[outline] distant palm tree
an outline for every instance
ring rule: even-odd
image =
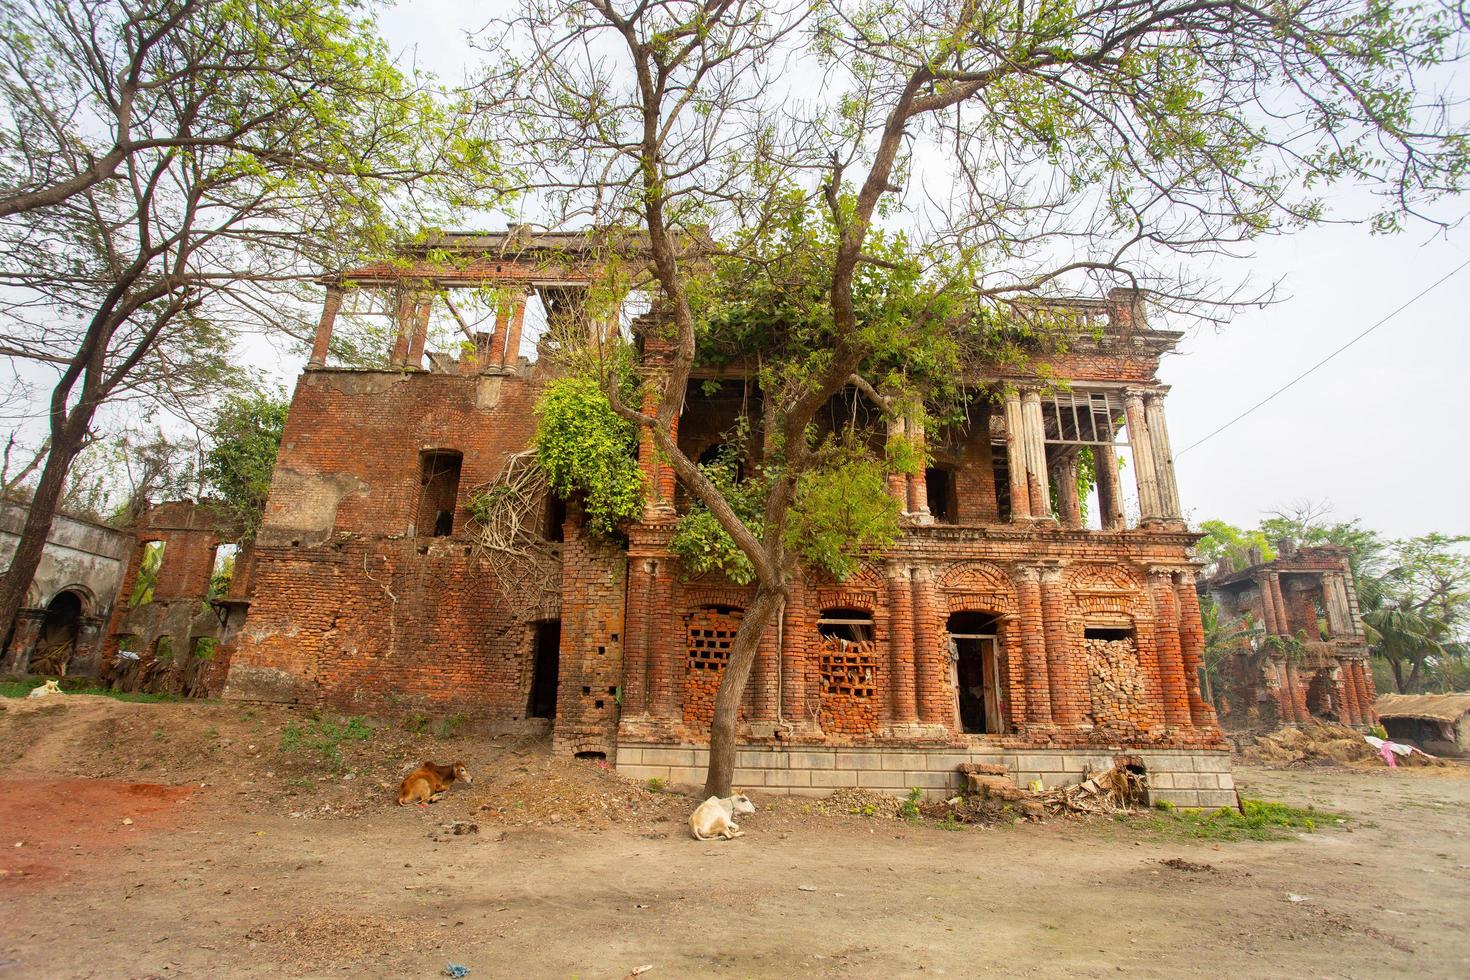
[[[1230,658],[1245,650],[1255,653],[1257,646],[1255,640],[1265,633],[1250,613],[1225,623],[1221,623],[1220,606],[1212,599],[1206,596],[1200,605],[1205,641],[1203,656],[1205,696],[1215,708],[1218,714],[1223,714],[1223,690],[1218,701],[1215,693],[1217,685],[1224,678],[1226,666]]]

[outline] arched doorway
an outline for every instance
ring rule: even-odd
[[[1329,670],[1319,670],[1313,676],[1306,693],[1306,702],[1309,713],[1313,716],[1324,720],[1335,721],[1339,719],[1333,696],[1333,683]]]
[[[998,636],[998,616],[982,612],[956,612],[950,616],[946,626],[951,644],[953,681],[957,696],[957,713],[960,730],[972,734],[996,734],[1005,732]]]
[[[74,653],[85,602],[77,593],[69,590],[58,593],[47,606],[37,643],[36,650],[31,659],[29,672],[33,674],[63,674]]]

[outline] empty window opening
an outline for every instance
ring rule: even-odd
[[[1059,391],[1041,400],[1045,442],[1050,443],[1091,445],[1104,444],[1116,444],[1124,418],[1124,404],[1120,394],[1108,391],[1073,391]]]
[[[1094,639],[1106,642],[1132,640],[1132,630],[1127,628],[1095,627],[1089,627],[1084,629],[1084,639]]]
[[[1329,671],[1321,670],[1316,672],[1307,688],[1306,702],[1309,713],[1316,718],[1332,721],[1339,720],[1334,687]]]
[[[545,504],[543,538],[550,542],[560,542],[564,540],[564,525],[567,519],[567,511],[566,502],[553,492],[548,491]]]
[[[462,465],[462,453],[451,450],[436,450],[421,452],[421,497],[416,529],[420,536],[450,536],[453,532],[454,518]]]
[[[997,522],[1008,523],[1012,518],[1012,504],[1010,490],[1009,462],[1007,448],[1004,442],[991,442],[991,460],[996,502]]]
[[[143,544],[133,590],[130,597],[129,604],[134,607],[145,605],[153,601],[155,589],[162,564],[165,547],[165,541],[150,541]]]
[[[595,751],[588,750],[576,752],[573,756],[577,759],[601,762],[606,760],[606,753],[602,751]]]
[[[950,616],[947,625],[951,646],[952,680],[956,693],[958,722],[962,731],[973,734],[998,734],[1004,732],[1004,700],[1002,695],[1000,655],[997,616],[981,612],[958,612]]]
[[[219,545],[215,550],[208,593],[208,598],[213,599],[223,598],[229,591],[235,572],[235,566],[239,548],[236,544],[228,543]]]
[[[162,635],[157,637],[154,643],[153,653],[154,659],[163,662],[171,662],[174,655],[172,641],[172,637],[168,635]]]
[[[142,646],[139,635],[134,634],[117,634],[115,638],[116,640],[118,652],[121,653],[131,654],[135,659],[142,651]]]
[[[193,638],[192,645],[192,655],[197,660],[213,660],[218,646],[218,638],[207,636],[198,636]]]
[[[818,620],[818,633],[824,638],[837,638],[852,642],[860,642],[873,639],[872,615],[865,611],[846,609],[833,609],[822,612]]]
[[[931,515],[936,522],[945,523],[954,523],[956,511],[955,490],[953,475],[948,468],[926,468],[925,475],[928,504]]]
[[[527,716],[534,718],[554,719],[556,715],[559,675],[560,620],[537,623],[534,628],[534,656],[532,681],[528,701]]]

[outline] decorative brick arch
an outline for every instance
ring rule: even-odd
[[[817,572],[809,580],[816,609],[848,608],[875,613],[879,605],[879,596],[885,592],[885,581],[881,569],[873,563],[865,562],[851,575],[840,583],[824,572]]]
[[[80,583],[72,583],[58,589],[49,597],[45,601],[42,606],[47,606],[59,596],[67,592],[75,594],[81,602],[81,616],[94,615],[98,607],[96,595],[89,587]]]
[[[685,588],[685,605],[689,610],[686,617],[701,608],[719,606],[734,607],[743,610],[752,595],[749,589],[732,586],[721,587],[717,586],[701,586],[693,588]]]
[[[1014,586],[1010,579],[999,566],[984,561],[969,561],[955,564],[946,571],[940,583],[940,589],[945,595],[949,612],[966,611],[981,611],[1004,615],[1016,615],[1018,610]]]
[[[1101,592],[1124,592],[1137,593],[1143,589],[1143,581],[1129,566],[1117,563],[1109,564],[1084,564],[1073,567],[1067,574],[1067,589],[1074,593]]]

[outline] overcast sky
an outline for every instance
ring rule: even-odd
[[[1212,270],[1224,279],[1284,280],[1284,301],[1265,309],[1243,311],[1222,330],[1195,330],[1161,369],[1161,378],[1174,387],[1166,404],[1182,499],[1192,521],[1218,518],[1248,526],[1273,509],[1303,498],[1331,501],[1340,519],[1356,517],[1394,537],[1435,530],[1470,534],[1465,497],[1470,487],[1470,339],[1470,268],[1460,273],[1312,375],[1232,427],[1185,453],[1184,449],[1293,378],[1470,257],[1470,229],[1438,234],[1423,226],[1396,237],[1372,237],[1364,227],[1319,227],[1261,244],[1254,257]],[[479,26],[504,3],[471,3],[460,0],[409,0],[381,16],[382,29],[393,49],[454,82],[477,56],[468,51],[462,31]]]

